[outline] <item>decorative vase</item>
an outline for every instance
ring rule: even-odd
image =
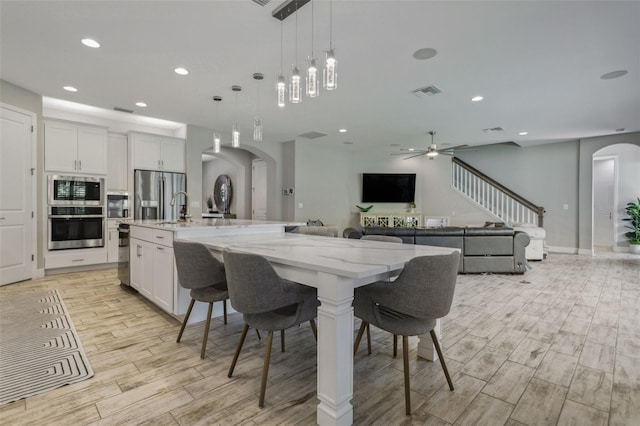
[[[629,245],[630,249],[630,252],[634,254],[640,254],[640,244],[631,244]]]

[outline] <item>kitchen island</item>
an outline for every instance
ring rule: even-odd
[[[260,221],[256,220],[212,218],[213,219],[196,219],[184,222],[156,220],[136,220],[126,221],[130,227],[129,257],[130,285],[143,296],[168,313],[177,317],[185,313],[190,300],[190,291],[179,286],[173,251],[173,240],[178,239],[188,239],[202,237],[242,235],[251,239],[250,235],[268,235],[279,236],[283,235],[285,226],[298,226],[302,223],[294,222]],[[189,319],[189,323],[203,321],[207,315],[206,304],[196,304]],[[215,303],[213,316],[222,316],[222,303]]]

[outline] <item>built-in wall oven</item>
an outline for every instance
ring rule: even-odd
[[[105,217],[104,178],[71,176],[49,175],[48,180],[48,249],[53,250],[98,247],[104,247]]]

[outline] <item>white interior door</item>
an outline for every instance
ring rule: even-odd
[[[0,137],[0,285],[3,285],[32,278],[32,219],[32,187],[32,117],[2,106],[1,110]]]
[[[602,159],[594,159],[593,168],[593,245],[609,249],[613,249],[614,244],[615,202],[614,198],[615,190],[615,171],[616,163],[614,158],[604,158]]]
[[[252,169],[252,219],[257,220],[267,220],[267,199],[266,195],[267,191],[267,166],[265,161],[261,160],[253,160]]]

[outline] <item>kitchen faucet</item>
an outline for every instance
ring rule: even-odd
[[[182,221],[186,221],[192,217],[189,213],[189,205],[188,196],[187,192],[183,191],[179,191],[175,193],[174,193],[170,202],[170,206],[175,206],[175,203],[176,199],[179,194],[183,194],[185,198],[185,204],[186,206],[184,214],[183,213],[181,209],[180,215],[180,219],[177,220]]]

